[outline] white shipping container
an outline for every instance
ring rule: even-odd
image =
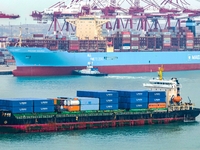
[[[133,46],[130,48],[138,50],[139,48],[139,46]]]
[[[194,41],[192,40],[187,40],[186,43],[194,43]]]
[[[171,35],[171,32],[162,32],[164,36],[165,35]]]
[[[164,39],[163,43],[171,43],[171,41],[165,40]]]
[[[186,46],[187,49],[193,49],[193,46]]]
[[[126,50],[131,48],[129,47],[131,46],[123,46],[122,49],[126,49]]]
[[[171,41],[171,38],[163,38],[164,41]]]
[[[125,37],[130,37],[130,35],[126,34],[121,36],[124,38]]]
[[[10,51],[4,51],[6,50],[2,51],[2,54],[7,55],[11,54],[8,52]]]
[[[138,41],[140,39],[136,37],[133,38],[132,36],[131,40],[134,41]]]
[[[12,59],[12,56],[4,56],[4,59]]]

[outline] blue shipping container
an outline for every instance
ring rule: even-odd
[[[15,98],[11,99],[5,99],[6,106],[13,107],[22,107],[20,106],[27,107],[32,107],[33,105],[33,100],[32,99],[18,98]]]
[[[36,106],[51,106],[52,105],[53,107],[54,104],[54,100],[52,99],[36,99],[38,100],[33,100],[33,105]]]
[[[0,106],[0,110],[7,110],[7,107],[5,106]]]
[[[124,96],[127,97],[148,97],[148,91],[124,91]]]
[[[119,101],[118,97],[114,98],[100,98],[99,101],[100,104],[115,104],[119,102]]]
[[[98,91],[100,92],[96,91],[98,92],[94,92],[94,97],[103,98],[113,98],[118,97],[118,92],[112,91]]]
[[[149,97],[166,97],[166,92],[164,91],[149,91],[148,94],[149,92]]]
[[[123,46],[130,46],[130,43],[123,43]]]
[[[119,103],[119,104],[118,108],[121,109],[127,109],[127,103]]]
[[[126,98],[124,97],[119,97],[118,100],[119,103],[126,103]]]
[[[99,98],[85,97],[77,97],[80,102],[81,105],[98,105],[99,103]]]
[[[122,90],[106,90],[109,91],[113,91],[118,93],[118,97],[120,97],[124,96],[124,91]]]
[[[7,110],[11,111],[13,113],[32,113],[33,111],[33,107],[18,107],[14,106],[16,107],[7,107]]]
[[[54,112],[54,106],[39,106],[41,107],[38,106],[33,108],[35,109],[33,111],[37,113],[44,112]]]
[[[99,110],[99,105],[81,105],[80,108],[81,111],[96,110]]]
[[[80,97],[93,97],[93,91],[77,91],[77,96]]]
[[[99,105],[99,109],[102,110],[117,110],[118,108],[118,104],[101,104],[103,105]]]
[[[147,109],[148,107],[148,103],[128,103],[127,105],[127,109]]]
[[[122,99],[121,102],[132,103],[147,103],[148,101],[148,97],[122,97],[124,98],[120,98]]]
[[[166,102],[166,98],[164,97],[149,97],[149,103],[165,103]]]

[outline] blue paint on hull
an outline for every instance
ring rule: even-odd
[[[52,67],[75,67],[86,66],[88,62],[92,60],[94,66],[110,66],[131,65],[147,65],[152,64],[150,65],[163,64],[200,64],[200,51],[160,51],[138,52],[83,52],[69,53],[66,51],[51,51],[46,48],[14,47],[8,47],[7,48],[15,58],[17,67],[28,67],[32,66],[37,67],[37,66]]]

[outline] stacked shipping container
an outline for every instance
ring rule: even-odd
[[[33,109],[34,107],[33,112],[37,113],[48,112],[54,112],[54,100],[50,99],[34,99],[33,102]]]
[[[122,50],[125,51],[129,51],[130,49],[130,32],[128,31],[123,31],[122,34]]]
[[[194,45],[194,36],[192,32],[186,32],[186,48],[189,49],[193,49]]]
[[[119,93],[119,108],[122,109],[147,109],[148,105],[148,91],[118,91]]]
[[[13,65],[15,65],[15,61],[11,54],[9,53],[10,52],[5,49],[0,49],[0,64]]]
[[[138,40],[140,40],[140,36],[138,32],[136,30],[135,32],[131,32],[131,50],[135,50],[134,51],[138,50],[140,45],[140,41]]]
[[[77,111],[84,111],[113,110],[124,109],[128,110],[135,109],[148,109],[146,108],[153,109],[166,108],[166,95],[165,91],[127,91],[110,90],[106,91],[77,91],[77,97],[59,97],[55,99],[40,99],[36,98],[22,99],[0,99],[0,109],[9,110],[14,113],[36,113],[55,112],[55,107],[57,111],[70,111],[68,112]]]
[[[156,108],[154,109],[161,108],[166,108],[166,95],[165,91],[149,91],[148,94],[148,99],[149,101],[148,108]]]
[[[34,113],[50,112],[54,112],[54,104],[53,100],[47,99],[28,98],[16,98],[14,99],[0,99],[0,109],[3,109],[11,111],[13,113],[31,113],[36,112]]]
[[[1,109],[3,109],[11,111],[13,113],[32,113],[33,111],[33,101],[31,100],[24,99],[20,99],[14,98],[16,99],[1,99],[0,101],[2,102],[0,102],[2,105],[1,104]]]
[[[171,33],[169,32],[163,32],[163,48],[170,48],[171,46]]]
[[[99,110],[117,110],[118,108],[118,94],[117,92],[109,91],[77,91],[77,96],[80,97],[89,97],[98,98],[99,100]]]
[[[98,110],[99,110],[99,98],[95,98],[85,97],[78,97],[78,98],[80,102],[80,110],[83,111]]]

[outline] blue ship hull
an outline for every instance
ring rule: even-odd
[[[158,51],[126,52],[80,52],[70,53],[66,51],[51,51],[46,48],[22,47],[9,47],[7,48],[15,58],[17,69],[12,72],[16,76],[32,76],[55,75],[67,75],[71,74],[73,70],[82,69],[89,63],[87,62],[93,61],[93,66],[98,68],[100,72],[104,72],[110,74],[119,73],[123,73],[144,72],[157,71],[157,67],[161,65],[165,65],[165,71],[184,70],[196,70],[200,69],[200,51]]]

